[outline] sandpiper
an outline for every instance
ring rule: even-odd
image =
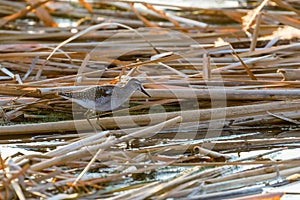
[[[89,120],[91,113],[95,112],[98,114],[105,112],[112,111],[118,108],[123,105],[127,101],[128,101],[130,97],[134,92],[138,90],[142,92],[150,98],[149,92],[148,94],[142,85],[141,82],[136,79],[132,78],[124,86],[114,85],[110,85],[96,86],[85,89],[84,90],[67,92],[61,92],[57,94],[66,99],[68,99],[80,105],[88,110],[85,114],[89,123],[92,124]]]

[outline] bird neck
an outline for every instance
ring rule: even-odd
[[[136,89],[137,91],[137,88],[133,86],[135,85],[131,83],[133,82],[129,81],[127,84],[120,88],[123,90],[130,91],[132,94]]]

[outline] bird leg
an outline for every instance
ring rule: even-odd
[[[106,130],[106,128],[100,124],[100,119],[101,113],[100,112],[96,112],[96,116],[97,120],[96,122],[100,128],[104,131]]]
[[[84,115],[86,118],[88,122],[95,132],[96,134],[97,132],[97,130],[95,126],[91,123],[90,119],[91,117],[94,113],[95,112],[90,109],[88,109],[87,112],[84,113]]]

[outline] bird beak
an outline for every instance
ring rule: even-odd
[[[142,93],[143,93],[149,97],[151,97],[149,93],[145,90],[143,86],[140,87]]]

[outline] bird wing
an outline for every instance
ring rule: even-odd
[[[101,97],[104,97],[112,95],[114,88],[114,86],[110,85],[105,85],[103,86],[97,87],[95,93],[95,99],[97,99]]]
[[[96,103],[96,105],[94,110],[101,112],[104,112],[113,110],[111,102],[111,97],[112,97],[115,86],[111,85],[106,85],[98,87],[97,86],[96,91],[94,96],[94,100]]]

